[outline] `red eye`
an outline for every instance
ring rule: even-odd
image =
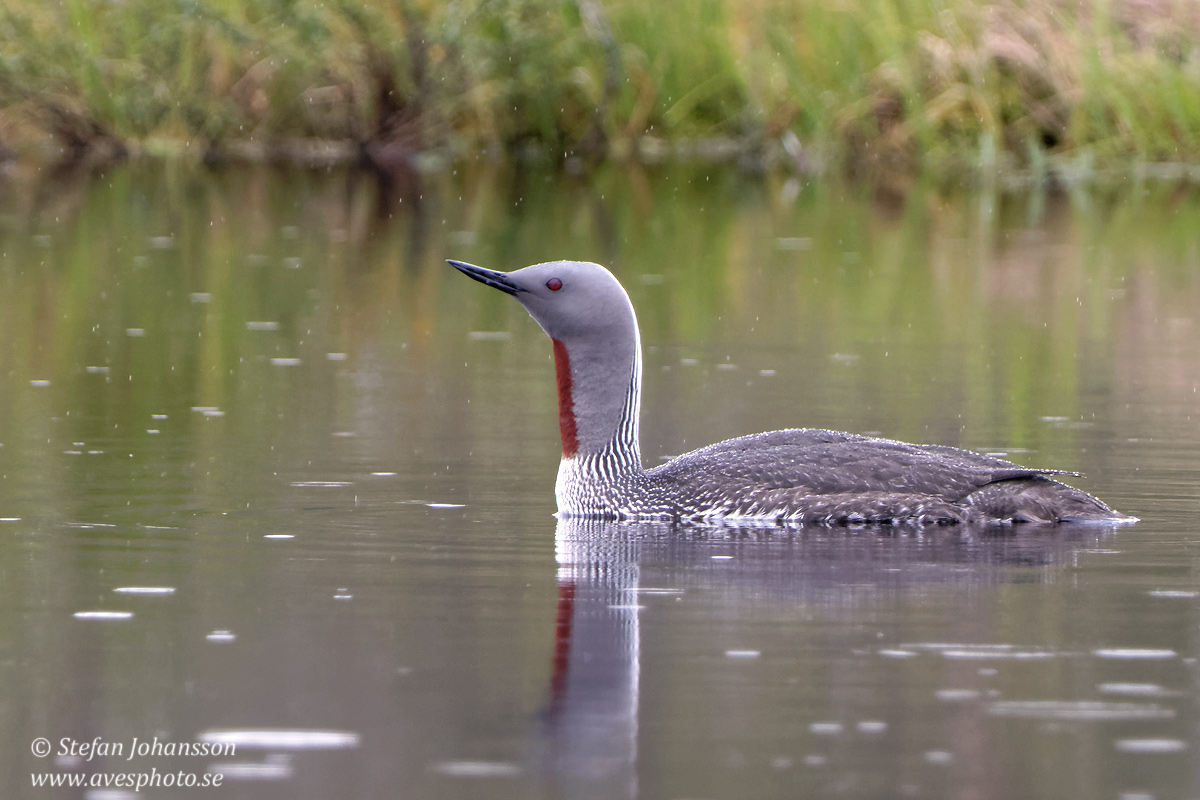
[[[545,283],[546,287],[553,291],[558,291],[562,288],[563,284],[561,280],[557,278],[551,278]]]

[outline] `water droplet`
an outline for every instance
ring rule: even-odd
[[[207,743],[230,744],[240,747],[274,750],[325,750],[357,748],[360,742],[359,734],[347,731],[290,729],[286,730],[260,729],[231,729],[227,730],[213,730],[200,733],[196,740]]]
[[[988,713],[994,716],[1035,719],[1084,721],[1147,720],[1172,719],[1175,715],[1174,710],[1151,704],[1125,703],[1112,703],[1097,701],[995,701],[988,707]]]
[[[1188,749],[1188,744],[1184,741],[1172,739],[1127,739],[1115,741],[1115,747],[1123,752],[1138,753],[1172,753],[1181,752]]]
[[[1150,683],[1122,683],[1114,682],[1098,684],[1097,689],[1100,693],[1142,696],[1166,696],[1170,694],[1159,685]]]
[[[812,246],[812,239],[805,237],[781,237],[776,239],[776,248],[781,251],[803,251],[810,250]]]
[[[515,764],[504,762],[470,761],[445,761],[434,765],[433,769],[441,774],[453,777],[468,778],[491,778],[514,777],[521,774],[521,768]]]
[[[275,756],[270,756],[262,762],[242,762],[214,763],[208,766],[209,774],[221,774],[225,780],[241,780],[258,781],[285,780],[291,778],[293,774],[293,769],[289,761]]]
[[[1104,648],[1091,651],[1097,658],[1112,659],[1135,660],[1162,660],[1174,658],[1178,655],[1175,651],[1167,649],[1139,648]]]
[[[964,660],[975,659],[1022,659],[1026,660],[1052,658],[1056,656],[1053,652],[1045,651],[1020,651],[1011,649],[1009,645],[994,646],[982,645],[977,647],[946,649],[940,651],[943,658]]]

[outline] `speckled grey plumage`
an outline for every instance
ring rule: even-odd
[[[1008,461],[952,447],[914,444],[819,429],[780,430],[727,440],[684,454],[648,471],[642,467],[638,438],[641,385],[641,350],[636,315],[619,281],[601,266],[582,262],[549,262],[504,274],[453,261],[449,263],[473,278],[516,297],[567,356],[558,366],[564,451],[555,491],[561,517],[711,522],[731,520],[778,524],[900,524],[1118,522],[1134,521],[1089,494],[1049,477],[1068,473],[1024,467]]]
[[[674,513],[687,518],[689,505],[705,508],[700,517],[758,517],[807,523],[901,522],[938,523],[1004,521],[1056,522],[1071,519],[1112,518],[1115,512],[1090,495],[1047,477],[1049,473],[952,447],[913,444],[817,429],[777,431],[732,439],[681,456],[645,473],[650,493],[685,500]]]

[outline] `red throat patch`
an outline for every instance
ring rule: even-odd
[[[561,340],[553,339],[553,350],[556,370],[560,431],[562,442],[562,453],[564,457],[574,455],[578,448],[577,428],[573,407],[572,382],[568,350]]]

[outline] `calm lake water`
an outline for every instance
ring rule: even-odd
[[[0,796],[18,798],[791,798],[800,796],[1155,799],[1200,797],[1200,190],[1164,183],[1010,196],[918,186],[874,191],[688,166],[567,178],[486,167],[381,182],[353,173],[131,165],[80,180],[15,175],[0,190]],[[877,530],[682,528],[555,523],[553,488],[559,450],[550,344],[516,303],[453,272],[447,256],[503,270],[563,257],[608,263],[627,286],[640,316],[647,360],[642,451],[649,463],[730,436],[781,427],[820,426],[1001,453],[1023,463],[1084,473],[1072,481],[1143,521],[1126,528]],[[75,776],[93,788],[35,788],[40,776]],[[176,788],[218,776],[220,787]]]

